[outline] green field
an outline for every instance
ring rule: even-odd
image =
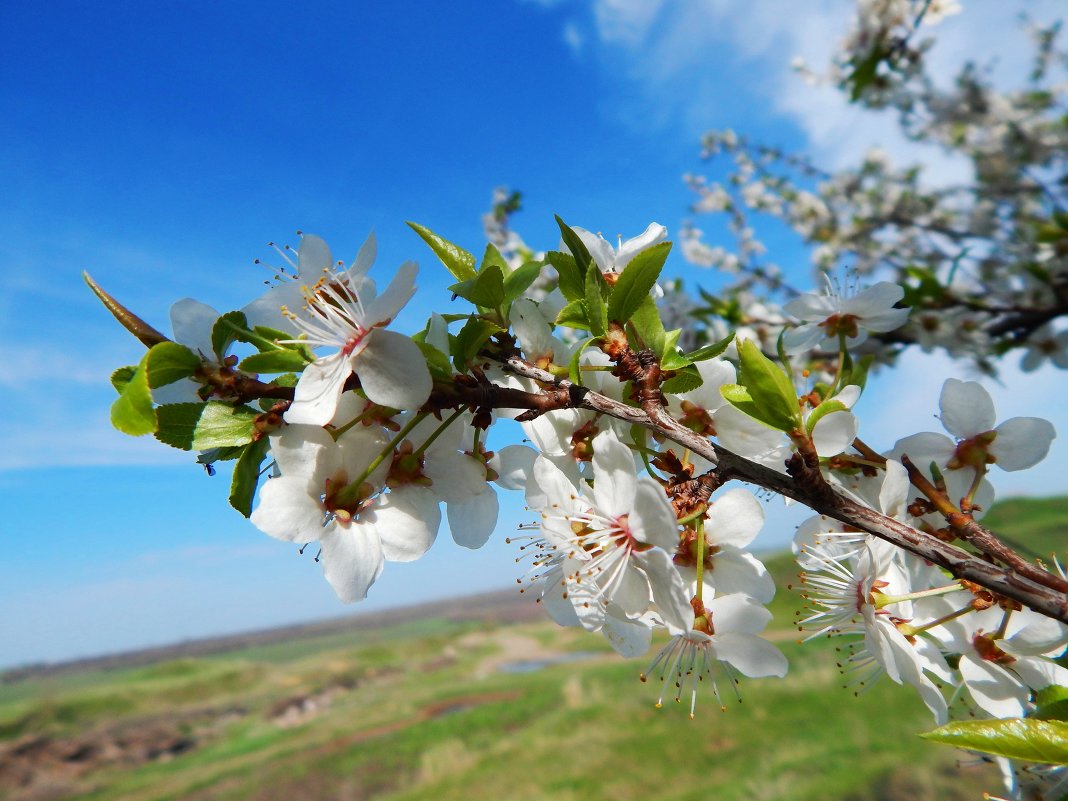
[[[783,589],[775,602],[772,635],[791,660],[786,680],[742,680],[741,698],[722,713],[711,696],[700,699],[695,721],[673,702],[654,708],[658,688],[637,679],[648,659],[625,661],[612,654],[600,638],[544,622],[488,623],[421,616],[406,623],[293,639],[210,656],[172,660],[137,668],[76,672],[0,685],[0,797],[22,801],[52,799],[261,799],[609,799],[784,799],[973,800],[998,787],[996,772],[958,752],[916,738],[932,722],[914,694],[884,681],[858,697],[841,687],[831,642],[798,645],[791,624],[798,601]],[[1010,503],[990,515],[1000,528],[1021,532],[1041,554],[1063,542],[1068,504],[1059,500]],[[778,556],[769,563],[787,581],[790,560]]]

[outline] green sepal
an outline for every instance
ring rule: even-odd
[[[110,375],[110,382],[117,393],[121,395],[125,388],[137,369],[135,365],[128,365],[117,369]]]
[[[506,276],[504,282],[504,294],[506,302],[511,303],[521,296],[539,276],[544,265],[538,261],[531,261],[520,266]]]
[[[216,357],[221,361],[227,354],[233,343],[239,340],[239,331],[248,329],[247,319],[244,313],[239,311],[230,311],[220,316],[213,325],[211,336],[211,344]]]
[[[568,368],[568,372],[569,380],[574,384],[579,385],[583,385],[580,366],[580,359],[583,351],[593,342],[599,338],[595,336],[587,339],[580,344],[573,353],[569,361]]]
[[[435,234],[426,227],[410,221],[406,223],[420,236],[454,277],[459,281],[464,281],[474,278],[477,274],[475,267],[475,257],[468,251]]]
[[[156,421],[150,389],[148,384],[146,363],[150,354],[146,352],[124,386],[118,398],[111,406],[110,417],[113,426],[120,431],[131,436],[140,436],[151,433],[156,430]]]
[[[671,242],[663,242],[646,249],[635,255],[618,276],[608,301],[608,316],[610,320],[623,323],[630,319],[646,297],[650,297],[650,293],[659,277],[671,248]]]
[[[576,300],[571,302],[560,311],[554,321],[556,325],[585,330],[590,330],[590,324],[587,317],[586,305],[582,300]]]
[[[691,362],[698,362],[714,358],[723,354],[734,339],[735,335],[732,331],[727,337],[714,343],[704,346],[686,354],[686,358]]]
[[[149,388],[158,388],[192,376],[201,365],[201,358],[188,348],[175,342],[168,341],[156,344],[147,352],[146,370],[147,380]]]
[[[848,411],[848,407],[841,401],[833,398],[822,402],[811,412],[806,421],[806,431],[811,434],[819,420],[828,414],[841,411]]]
[[[955,721],[919,736],[926,739],[970,750],[1021,760],[1059,765],[1068,764],[1068,723],[1057,720],[1017,719],[990,719],[985,720]]]
[[[494,263],[487,267],[474,278],[454,284],[448,288],[452,293],[469,301],[477,306],[488,309],[498,309],[503,302],[505,296],[504,287],[504,274],[501,268]]]
[[[308,362],[302,353],[296,350],[285,348],[278,350],[270,350],[252,354],[241,361],[238,366],[243,372],[275,374],[280,373],[299,372],[303,370]]]
[[[698,388],[703,384],[703,380],[700,375],[699,371],[691,365],[678,370],[675,375],[664,382],[661,388],[664,393],[677,395],[683,393],[692,391]]]
[[[167,404],[156,408],[157,429],[155,435],[158,440],[181,450],[203,450],[244,445],[252,440],[255,420],[260,414],[246,406],[235,407],[222,402],[210,401],[204,404],[198,403]]]
[[[746,388],[758,414],[746,413],[774,428],[787,432],[797,429],[801,424],[800,408],[792,381],[775,362],[768,358],[752,340],[744,339],[738,345],[740,363],[739,383]]]
[[[587,271],[585,282],[584,303],[590,332],[597,336],[602,336],[607,332],[608,319],[606,311],[605,293],[609,287],[598,269],[592,269]]]
[[[468,363],[475,359],[482,347],[491,336],[502,331],[501,327],[487,320],[477,317],[471,317],[456,335],[455,342],[455,351],[453,355],[453,363],[459,372],[463,373],[467,371]]]
[[[253,498],[257,487],[260,475],[262,462],[268,451],[269,441],[267,437],[263,437],[244,448],[234,467],[229,498],[229,504],[247,518],[251,515]]]
[[[579,268],[573,256],[569,254],[557,251],[551,251],[546,254],[547,261],[556,269],[559,279],[558,284],[561,292],[568,301],[581,300],[584,296],[584,272],[580,272]]]

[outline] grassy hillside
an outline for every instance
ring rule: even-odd
[[[696,721],[671,702],[655,709],[659,687],[637,680],[648,660],[622,661],[597,637],[515,617],[439,615],[425,608],[409,621],[328,632],[129,668],[46,675],[0,686],[0,797],[24,801],[73,798],[115,801],[210,800],[421,799],[747,799],[922,801],[976,799],[998,779],[987,765],[958,766],[955,751],[925,743],[914,736],[932,723],[912,691],[901,691],[884,679],[859,697],[841,687],[831,642],[797,645],[791,625],[797,601],[784,589],[774,603],[773,637],[791,660],[786,680],[742,680],[741,697],[722,713],[710,694],[699,700]],[[1064,501],[1011,501],[988,518],[1042,543],[1060,543],[1068,513]],[[787,582],[793,571],[787,558],[773,558],[769,566]]]

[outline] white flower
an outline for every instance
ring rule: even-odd
[[[724,707],[717,682],[725,675],[734,684],[733,669],[751,678],[786,675],[788,666],[786,658],[778,648],[758,636],[772,618],[770,611],[747,596],[735,594],[718,597],[704,606],[698,619],[691,613],[692,627],[675,637],[659,652],[642,677],[643,682],[650,676],[657,676],[665,688],[670,680],[676,690],[675,699],[678,704],[689,686],[691,697],[689,717],[693,718],[698,687],[706,681],[720,705]],[[656,705],[661,708],[666,692],[662,691]]]
[[[941,420],[947,431],[954,436],[956,442],[941,434],[927,432],[908,437],[896,443],[893,453],[907,455],[919,468],[924,469],[933,461],[944,471],[958,471],[964,468],[985,469],[986,464],[993,463],[1008,471],[1022,470],[1033,466],[1045,458],[1056,433],[1052,424],[1042,418],[1026,417],[1012,418],[995,427],[996,414],[992,399],[979,383],[949,379],[945,382],[940,398]],[[966,470],[969,481],[974,472]]]
[[[174,303],[169,311],[174,341],[188,348],[203,359],[213,362],[217,361],[212,344],[212,333],[214,326],[220,315],[214,308],[192,298],[185,298]],[[152,389],[152,396],[155,403],[166,404],[193,402],[203,402],[197,391],[203,386],[189,377],[172,383]]]
[[[542,456],[535,462],[533,479],[527,490],[528,504],[541,510],[543,537],[561,555],[562,587],[584,626],[596,631],[604,624],[604,608],[615,604],[627,618],[637,618],[653,609],[670,629],[681,632],[689,626],[690,609],[681,578],[671,561],[679,539],[675,515],[662,488],[652,481],[635,475],[634,456],[610,429],[596,436],[594,442],[592,491],[577,487],[557,466]],[[587,602],[587,595],[604,602],[604,606]]]
[[[602,273],[620,273],[637,254],[667,239],[667,229],[662,225],[652,222],[641,235],[624,241],[620,235],[618,247],[614,248],[601,235],[573,225],[572,230],[579,236]]]
[[[1036,330],[1029,336],[1026,342],[1027,351],[1021,363],[1022,369],[1027,372],[1034,371],[1048,359],[1056,366],[1063,369],[1068,369],[1068,330],[1056,332],[1051,324],[1047,323]]]
[[[289,317],[283,310],[299,308],[303,302],[303,286],[315,284],[325,275],[332,271],[335,265],[328,244],[318,236],[301,232],[301,241],[294,260],[289,254],[293,252],[289,245],[282,248],[270,243],[285,261],[288,267],[276,268],[274,276],[276,282],[263,295],[245,306],[242,310],[250,326],[265,326],[283,331],[296,332]],[[364,274],[375,259],[377,247],[375,238],[372,233],[360,248],[351,270]],[[264,264],[258,258],[255,263]]]
[[[386,291],[376,296],[374,284],[365,274],[370,265],[358,259],[351,269],[343,273],[326,272],[315,285],[303,287],[305,306],[300,313],[291,312],[290,322],[307,338],[300,340],[314,347],[329,347],[337,350],[306,366],[297,383],[294,401],[285,415],[287,422],[325,426],[333,417],[347,378],[355,371],[366,396],[376,404],[399,409],[416,409],[426,402],[432,387],[429,371],[419,348],[409,337],[384,329],[415,292],[414,280],[418,269],[414,262],[404,262]]]
[[[784,311],[801,320],[802,324],[786,333],[784,341],[788,352],[798,352],[818,347],[834,352],[838,350],[840,336],[844,336],[846,348],[851,349],[865,341],[869,332],[881,333],[893,330],[904,324],[908,317],[910,310],[894,308],[894,304],[902,299],[904,291],[900,286],[887,282],[880,282],[852,296],[844,296],[832,286],[829,278],[827,293],[805,293],[784,305]]]
[[[349,602],[363,598],[382,570],[383,560],[410,561],[422,555],[433,542],[436,525],[433,530],[393,498],[375,496],[385,478],[388,461],[367,474],[372,462],[388,442],[379,428],[355,426],[336,441],[321,427],[292,425],[270,438],[272,455],[281,474],[267,481],[259,491],[259,504],[251,516],[251,522],[270,536],[297,543],[319,542],[324,574],[341,600]]]

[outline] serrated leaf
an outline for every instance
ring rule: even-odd
[[[673,376],[663,383],[662,387],[662,391],[669,394],[679,394],[692,391],[698,388],[703,384],[703,380],[695,367],[689,366],[679,370]]]
[[[225,357],[233,343],[239,339],[238,335],[239,331],[248,329],[247,319],[244,313],[240,311],[230,311],[220,316],[213,325],[211,336],[211,342],[214,353],[220,361]]]
[[[146,365],[148,358],[147,352],[134,370],[121,392],[118,399],[111,405],[110,418],[113,426],[120,431],[132,436],[140,436],[151,433],[157,429],[151,394],[147,379]]]
[[[955,721],[919,736],[926,739],[958,747],[1015,759],[1059,765],[1068,764],[1068,723],[1061,721],[1029,719],[993,719],[989,720]]]
[[[671,247],[671,242],[663,242],[646,249],[635,255],[618,276],[608,301],[608,316],[610,320],[622,323],[630,319],[646,297],[650,297],[650,293],[659,277]]]
[[[544,265],[540,261],[531,261],[520,266],[505,277],[504,286],[505,301],[510,303],[519,298],[539,276]]]
[[[584,273],[580,271],[574,258],[569,254],[557,251],[551,251],[546,254],[547,261],[557,270],[559,281],[559,287],[561,292],[568,301],[575,301],[584,298]]]
[[[300,352],[288,349],[261,351],[251,355],[242,360],[238,366],[240,370],[251,373],[266,373],[270,374],[296,372],[302,371],[308,362]]]
[[[498,265],[489,265],[474,278],[454,284],[448,290],[480,307],[491,309],[496,309],[504,302],[504,273]]]
[[[634,329],[641,339],[641,343],[630,343],[633,348],[648,347],[658,354],[663,354],[665,347],[666,333],[663,326],[657,306],[651,296],[646,296],[628,322]]]
[[[691,363],[684,354],[680,353],[677,347],[677,343],[682,333],[681,328],[665,333],[663,352],[659,354],[661,370],[680,370],[690,365]]]
[[[810,435],[819,421],[822,417],[833,412],[844,411],[848,411],[848,407],[844,403],[839,400],[833,398],[822,402],[810,413],[806,423],[806,430]]]
[[[469,362],[475,359],[478,353],[489,338],[502,330],[498,325],[478,317],[471,317],[456,335],[453,362],[458,371],[462,373],[467,371]]]
[[[702,347],[685,355],[690,361],[694,363],[714,358],[723,354],[734,340],[735,334],[732,332],[725,338],[716,342]]]
[[[234,468],[229,497],[230,505],[246,517],[250,517],[252,509],[252,503],[259,479],[261,465],[267,453],[269,441],[266,436],[255,442],[249,444],[241,454],[236,463]]]
[[[240,446],[252,440],[257,412],[245,406],[234,407],[224,403],[212,401],[204,404],[196,403],[166,404],[156,409],[157,430],[155,437],[164,443],[183,450],[205,450],[213,448]]]
[[[475,267],[475,257],[468,251],[435,234],[426,227],[409,221],[408,224],[426,243],[454,277],[459,281],[464,281],[474,278],[477,274]]]
[[[110,382],[117,393],[121,394],[137,368],[133,365],[117,368],[110,376]]]
[[[479,268],[480,273],[491,266],[498,266],[501,270],[503,275],[509,272],[510,268],[507,262],[500,253],[498,249],[491,243],[488,243],[484,253],[483,259]]]
[[[793,383],[776,363],[766,357],[752,340],[744,339],[738,345],[740,365],[738,383],[745,387],[756,407],[758,414],[747,413],[774,428],[787,432],[799,428],[801,423],[800,409]]]
[[[586,271],[594,261],[588,250],[576,232],[561,219],[557,214],[555,219],[560,229],[563,242],[567,247],[573,257],[579,272],[579,278],[584,282]]]
[[[452,366],[447,355],[441,352],[440,350],[424,341],[416,341],[427,363],[428,367],[432,373],[445,377],[451,377],[453,374]]]
[[[603,293],[607,286],[599,270],[592,269],[587,271],[585,282],[584,301],[590,331],[597,336],[602,336],[606,333],[608,321]]]
[[[585,330],[589,330],[590,326],[584,301],[580,299],[571,302],[560,311],[554,321],[556,325]]]

